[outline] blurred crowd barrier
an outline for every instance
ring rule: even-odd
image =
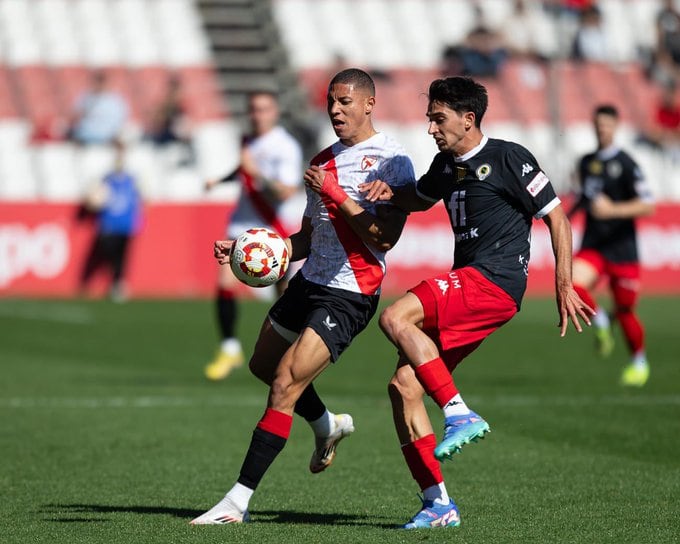
[[[83,215],[76,204],[0,203],[0,297],[40,296],[53,297],[70,297],[78,294],[78,280],[94,231],[94,220]],[[217,266],[212,256],[212,243],[225,226],[225,205],[221,203],[160,204],[149,206],[144,227],[132,243],[127,279],[131,297],[207,297],[212,295],[216,281]],[[388,296],[399,295],[425,277],[446,270],[452,262],[452,244],[449,220],[443,207],[437,206],[426,213],[411,214],[399,243],[388,255],[388,271],[382,292]],[[659,205],[654,217],[639,221],[639,233],[643,271],[643,293],[680,294],[680,204]],[[533,296],[553,293],[553,259],[548,230],[538,221],[533,230],[528,293]],[[98,296],[106,293],[109,278],[101,276],[94,279],[87,296]],[[575,242],[580,238],[581,226],[578,220],[574,223]],[[243,286],[243,296],[264,295]]]

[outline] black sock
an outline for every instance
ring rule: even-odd
[[[234,337],[235,323],[237,315],[237,308],[235,299],[232,297],[225,297],[219,294],[216,301],[219,329],[223,339]]]
[[[303,418],[308,422],[310,422],[318,419],[325,413],[326,409],[325,405],[318,395],[313,385],[314,384],[309,384],[303,391],[295,406],[295,413]]]
[[[257,427],[254,431],[249,448],[241,468],[240,474],[237,482],[251,489],[255,490],[266,472],[276,457],[282,450],[286,443],[287,439],[264,430]]]

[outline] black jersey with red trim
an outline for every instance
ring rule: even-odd
[[[541,218],[561,203],[550,182],[529,150],[516,143],[484,137],[477,147],[461,157],[455,157],[448,153],[440,153],[436,155],[428,171],[417,183],[417,192],[421,198],[435,202],[442,199],[446,207],[455,237],[453,269],[471,266],[479,270],[483,275],[506,291],[516,302],[519,307],[526,288],[530,250],[530,231],[533,217]]]
[[[585,228],[581,248],[595,249],[611,262],[621,263],[638,261],[638,255],[635,223],[635,219],[608,219],[604,220],[593,217],[590,211],[590,203],[600,194],[604,194],[615,202],[628,201],[634,199],[652,200],[651,191],[637,163],[625,152],[617,147],[612,147],[583,156],[579,163],[579,178],[581,194],[577,206],[584,209],[586,213]]]

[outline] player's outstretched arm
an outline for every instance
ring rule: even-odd
[[[407,212],[426,210],[433,206],[434,202],[422,199],[418,195],[415,188],[415,184],[406,184],[408,185],[393,188],[385,182],[381,180],[373,180],[359,185],[359,191],[363,193],[366,200],[370,202],[383,201],[389,201],[394,205]]]
[[[560,336],[565,336],[569,324],[570,319],[578,333],[583,331],[579,319],[580,318],[590,327],[590,318],[596,312],[580,298],[573,288],[572,279],[572,235],[569,221],[560,204],[559,205],[543,218],[549,229],[555,260],[555,278],[556,300],[559,317]]]

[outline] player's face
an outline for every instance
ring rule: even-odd
[[[614,142],[614,138],[618,123],[616,118],[610,115],[603,114],[595,115],[594,126],[599,148],[603,149],[610,146]]]
[[[467,151],[466,147],[465,138],[474,120],[474,114],[470,113],[461,114],[450,108],[446,105],[438,102],[432,102],[428,109],[427,116],[429,120],[428,132],[434,139],[436,144],[440,151],[451,153],[458,156],[463,154]]]
[[[272,129],[277,124],[279,117],[279,111],[277,103],[273,96],[266,94],[259,94],[251,96],[249,104],[249,115],[252,128],[255,135],[261,135],[266,133]]]
[[[338,83],[329,87],[327,98],[327,111],[335,133],[344,144],[350,146],[365,140],[374,134],[371,118],[371,112],[376,99],[366,91],[351,84]]]

